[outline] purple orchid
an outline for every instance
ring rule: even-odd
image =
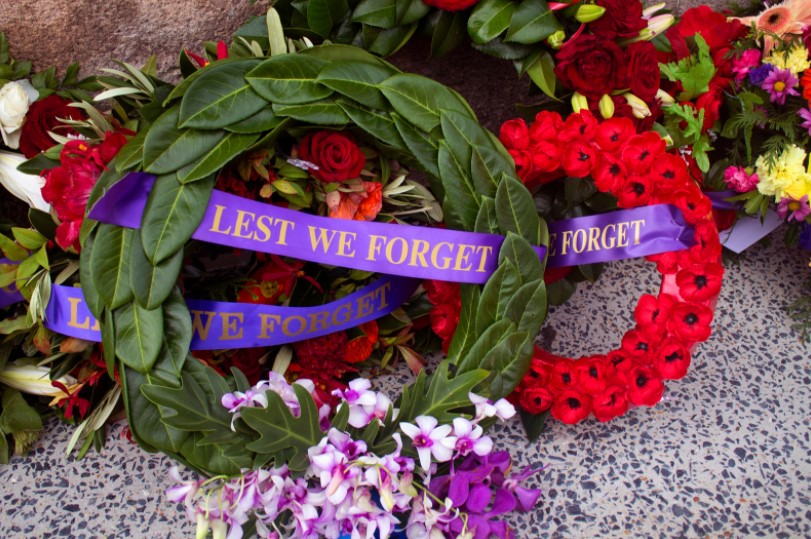
[[[415,419],[416,425],[405,422],[400,424],[401,430],[412,440],[412,444],[418,454],[421,467],[426,471],[430,470],[431,456],[439,462],[446,462],[452,459],[453,451],[442,444],[442,440],[449,436],[452,430],[451,425],[444,425],[438,426],[438,422],[435,418],[428,416],[419,416]]]

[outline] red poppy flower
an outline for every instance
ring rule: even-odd
[[[678,270],[680,254],[678,253],[686,252],[687,250],[677,252],[671,251],[655,255],[649,255],[645,257],[647,260],[655,263],[659,273],[666,275],[676,273]]]
[[[660,339],[653,335],[649,335],[641,331],[635,330],[631,330],[626,332],[622,339],[621,348],[626,355],[636,360],[640,360],[645,357],[654,350]]]
[[[502,124],[499,134],[499,139],[504,145],[508,149],[524,150],[529,147],[530,141],[529,129],[525,121],[519,118],[509,120]]]
[[[621,187],[627,183],[627,170],[625,164],[617,155],[610,153],[603,153],[597,165],[592,172],[592,175],[596,188],[602,192],[616,193]]]
[[[540,173],[546,173],[558,170],[561,166],[561,150],[557,145],[551,142],[542,140],[532,143],[530,151],[531,161],[533,172]]]
[[[700,304],[690,303],[681,303],[674,308],[671,318],[668,322],[668,329],[679,338],[685,341],[692,342],[698,342],[706,340],[710,336],[711,332],[710,325],[712,321],[713,311],[708,307]]]
[[[595,141],[601,149],[607,152],[613,152],[617,151],[632,137],[636,134],[636,130],[631,120],[627,118],[613,117],[603,122],[598,126],[594,137]]]
[[[693,188],[678,190],[673,195],[673,203],[681,210],[686,222],[691,225],[695,224],[702,220],[705,220],[711,213],[712,207],[711,203],[707,197],[703,195],[698,187]]]
[[[695,263],[704,263],[709,260],[718,260],[721,255],[722,247],[714,223],[710,220],[703,220],[694,225],[694,237],[695,245],[686,250],[679,251],[677,254],[678,260],[680,265],[685,266]]]
[[[656,350],[654,356],[654,365],[663,378],[669,380],[675,380],[683,378],[688,371],[691,361],[690,353],[687,347],[680,341],[674,338],[667,338]]]
[[[640,297],[634,312],[634,316],[639,328],[644,334],[661,337],[665,333],[667,321],[670,317],[673,310],[678,301],[674,296],[667,294],[661,294],[657,297],[649,294],[646,294]]]
[[[605,368],[607,378],[612,381],[619,384],[624,384],[627,379],[627,373],[633,368],[634,364],[631,358],[626,355],[624,351],[620,350],[613,350],[606,355]]]
[[[654,162],[651,168],[650,175],[653,179],[657,197],[667,201],[678,186],[683,186],[689,179],[686,163],[678,156],[669,153],[665,153]]]
[[[534,357],[531,361],[529,369],[522,379],[521,384],[528,387],[539,386],[546,386],[548,383],[550,367],[546,363]]]
[[[591,412],[592,407],[590,399],[586,396],[575,390],[567,390],[558,394],[555,398],[551,411],[553,417],[567,424],[574,424],[586,418]]]
[[[576,364],[576,368],[578,384],[583,391],[589,394],[600,393],[607,385],[607,378],[605,370],[605,359],[603,355],[591,358],[579,360]]]
[[[631,403],[636,405],[653,406],[661,400],[664,389],[664,385],[661,377],[653,368],[645,366],[636,366],[629,374],[628,397]]]
[[[700,264],[695,264],[678,272],[676,279],[680,294],[685,300],[698,302],[705,301],[715,296],[720,292],[724,270],[722,265],[714,262],[702,265]]]
[[[549,378],[549,386],[555,390],[560,391],[572,388],[577,385],[577,375],[576,364],[573,360],[564,359],[556,362],[552,368]]]
[[[561,117],[557,112],[547,111],[541,111],[535,115],[535,119],[529,130],[530,137],[534,143],[542,140],[547,141],[554,141],[558,140],[558,134],[563,126],[563,121]]]
[[[625,390],[617,386],[613,386],[606,389],[592,399],[592,410],[595,416],[599,421],[604,422],[608,421],[627,412],[629,405]]]
[[[636,135],[627,141],[621,152],[623,158],[629,171],[634,173],[643,174],[649,171],[655,161],[665,152],[666,144],[659,134],[655,132],[649,131],[640,135]]]
[[[561,154],[561,164],[564,171],[568,176],[572,177],[583,178],[588,176],[598,163],[599,155],[598,151],[591,145],[587,143],[579,141],[574,141],[564,147]]]
[[[621,208],[633,208],[647,205],[651,197],[653,189],[653,185],[649,176],[635,175],[631,175],[626,180],[617,193],[617,206]]]
[[[585,142],[590,142],[594,137],[598,128],[598,123],[596,119],[589,110],[582,110],[580,113],[571,115],[567,117],[560,131],[557,135],[557,139],[564,142],[578,141]]]
[[[521,181],[526,184],[531,178],[534,170],[533,165],[533,156],[532,152],[524,150],[508,149],[508,152],[513,159],[515,166],[516,172]]]
[[[519,397],[519,406],[524,410],[532,414],[540,414],[551,408],[553,401],[552,393],[545,387],[536,386],[522,390]]]

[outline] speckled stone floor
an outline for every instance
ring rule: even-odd
[[[551,464],[535,481],[545,491],[537,511],[514,519],[518,538],[709,537],[811,537],[811,443],[808,424],[811,417],[811,346],[800,343],[783,310],[800,292],[809,273],[807,253],[786,250],[778,239],[770,246],[759,245],[746,252],[739,264],[730,266],[716,313],[713,336],[696,351],[691,371],[685,379],[670,383],[664,400],[655,409],[641,408],[605,425],[592,420],[573,428],[554,422],[537,443],[527,445],[517,424],[499,430],[497,443],[518,453],[520,463]],[[64,537],[85,538],[110,537],[193,538],[194,528],[180,508],[163,500],[172,461],[145,453],[122,437],[122,425],[111,428],[107,449],[79,461],[63,456],[70,430],[61,425],[51,429],[30,455],[0,469],[0,538]],[[615,343],[630,322],[637,296],[658,290],[658,279],[651,265],[638,260],[613,264],[596,286],[583,286],[568,304],[551,312],[545,327],[555,329],[553,351],[572,354],[595,352]]]

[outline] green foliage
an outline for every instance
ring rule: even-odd
[[[668,80],[681,82],[683,90],[678,97],[678,101],[690,101],[709,91],[709,83],[715,75],[716,69],[708,45],[700,34],[696,34],[694,37],[698,50],[696,54],[684,58],[678,61],[667,64],[660,63],[660,69],[663,76],[668,78]]]
[[[665,124],[668,131],[674,140],[676,146],[692,146],[693,155],[700,169],[704,172],[709,171],[710,163],[708,153],[713,149],[707,134],[703,129],[705,111],[701,108],[697,110],[688,105],[679,105],[675,104],[664,108],[666,117]]]

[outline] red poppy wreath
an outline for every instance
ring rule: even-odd
[[[592,179],[597,189],[616,198],[618,208],[628,209],[657,204],[670,204],[679,209],[687,225],[693,229],[693,245],[687,249],[646,256],[663,276],[658,296],[646,294],[639,299],[634,312],[636,326],[623,336],[619,347],[606,353],[575,359],[557,356],[537,348],[529,370],[511,397],[528,414],[540,414],[551,410],[552,417],[569,424],[578,423],[592,414],[601,422],[624,414],[633,405],[653,406],[662,398],[665,381],[685,377],[691,361],[691,349],[710,336],[713,311],[722,284],[721,245],[712,217],[711,203],[690,176],[683,158],[666,151],[666,143],[656,131],[637,134],[631,121],[625,118],[613,118],[600,123],[587,111],[569,116],[564,122],[557,113],[545,111],[538,114],[531,127],[522,120],[511,120],[502,127],[501,139],[515,159],[520,176],[529,185],[547,182],[559,177]]]

